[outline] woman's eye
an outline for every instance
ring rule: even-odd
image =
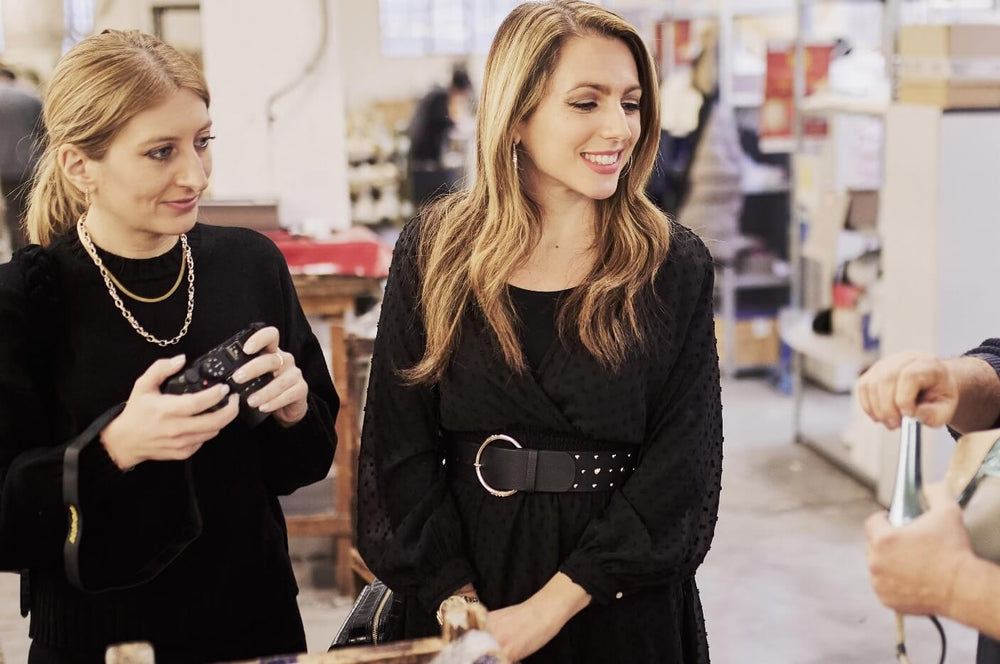
[[[571,103],[570,105],[576,109],[581,110],[587,111],[592,110],[597,106],[596,102],[590,101],[582,102]]]
[[[168,159],[173,152],[173,146],[166,146],[164,147],[158,148],[147,153],[148,156],[155,160],[164,161]]]
[[[199,138],[196,142],[196,147],[199,149],[205,149],[210,145],[208,144],[217,137],[213,135],[208,135]]]
[[[625,111],[629,113],[638,112],[640,111],[641,107],[639,103],[634,101],[627,101],[622,103],[622,106]]]

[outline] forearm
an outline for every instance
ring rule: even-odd
[[[948,605],[943,612],[947,617],[978,630],[995,639],[1000,639],[1000,566],[975,556],[970,553],[960,566],[956,575],[951,597]]]
[[[558,572],[534,595],[527,602],[537,602],[545,613],[558,618],[564,624],[591,603],[591,597],[584,588],[576,583],[566,573]]]
[[[996,371],[985,360],[975,357],[961,357],[947,360],[945,363],[957,384],[959,395],[957,409],[949,426],[962,433],[990,429],[1000,417],[1000,380]]]

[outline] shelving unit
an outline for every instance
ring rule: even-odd
[[[782,316],[781,339],[791,349],[790,385],[792,400],[792,426],[794,442],[806,445],[866,486],[875,488],[878,477],[853,462],[839,435],[826,431],[821,434],[810,434],[803,425],[805,389],[803,376],[805,363],[811,358],[835,363],[835,369],[858,372],[877,359],[877,353],[863,352],[832,337],[823,338],[811,331],[811,312],[804,309],[806,287],[804,263],[802,256],[802,229],[808,223],[807,212],[797,204],[797,197],[793,194],[790,198],[791,231],[789,235],[789,252],[792,268],[792,308]],[[885,103],[843,98],[827,95],[815,95],[809,99],[805,98],[804,36],[805,13],[809,7],[824,2],[844,2],[849,0],[796,0],[796,30],[794,74],[795,138],[795,152],[802,153],[805,145],[803,116],[810,113],[836,114],[841,113],[856,113],[883,116],[889,106]],[[887,77],[891,83],[894,79],[893,67],[896,35],[899,18],[899,0],[886,0],[882,3],[882,51],[885,56]],[[849,413],[851,405],[850,396],[837,396],[844,413]],[[798,183],[800,174],[793,160],[792,183]],[[875,2],[879,0],[854,0],[858,2]]]
[[[763,89],[756,93],[736,92],[733,85],[734,69],[733,36],[735,22],[740,18],[788,15],[793,7],[793,0],[722,0],[711,7],[706,3],[692,4],[674,0],[663,3],[663,10],[657,19],[661,24],[688,21],[710,20],[716,23],[718,35],[719,106],[725,109],[759,107],[763,98]],[[780,364],[775,331],[774,361],[760,362],[755,359],[741,361],[737,346],[739,316],[738,307],[740,293],[789,288],[790,279],[787,275],[742,273],[733,261],[719,261],[716,273],[716,292],[723,374],[730,377],[746,371],[775,370]],[[741,192],[746,196],[788,195],[791,190],[787,178],[783,184],[767,183],[767,187],[748,187]],[[671,71],[675,58],[673,38],[664,38],[661,43],[660,63],[663,67],[661,74],[665,77]],[[672,37],[672,32],[668,30],[664,33]],[[782,228],[781,239],[785,236]]]

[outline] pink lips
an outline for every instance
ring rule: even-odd
[[[621,159],[622,151],[612,151],[610,152],[588,152],[587,154],[598,156],[609,156],[614,155],[616,158],[614,162],[606,165],[593,162],[581,154],[581,158],[587,166],[597,173],[605,175],[614,174],[618,172]]]
[[[189,212],[197,206],[200,199],[200,195],[196,195],[196,196],[186,199],[171,201],[165,201],[164,204],[179,212],[184,213]]]

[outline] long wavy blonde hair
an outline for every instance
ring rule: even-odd
[[[663,214],[645,198],[644,188],[655,162],[659,136],[659,106],[655,70],[649,53],[636,30],[614,13],[588,2],[573,0],[523,3],[510,13],[498,30],[487,59],[479,105],[476,176],[471,188],[444,198],[424,211],[419,254],[422,281],[420,306],[427,334],[424,358],[402,374],[413,383],[434,383],[443,376],[457,343],[462,312],[473,302],[478,305],[496,336],[506,363],[518,373],[527,370],[517,331],[517,321],[508,292],[508,279],[528,257],[542,235],[541,209],[526,194],[511,156],[517,126],[531,115],[545,95],[564,44],[569,38],[594,35],[622,40],[635,59],[642,91],[640,106],[641,132],[631,156],[631,168],[622,174],[616,193],[596,205],[594,266],[580,288],[573,289],[561,306],[558,325],[560,338],[566,340],[573,332],[586,349],[606,367],[618,370],[630,350],[645,342],[645,323],[652,311],[652,283],[669,249],[669,223]]]
[[[182,89],[191,90],[209,104],[210,98],[204,75],[192,61],[172,47],[150,35],[135,31],[108,30],[82,40],[59,60],[44,99],[43,112],[46,131],[45,148],[38,164],[27,212],[26,227],[31,242],[47,245],[56,236],[69,229],[86,210],[85,194],[67,180],[58,163],[58,151],[64,144],[74,144],[92,159],[102,160],[115,137],[134,116],[165,101],[170,95]]]

